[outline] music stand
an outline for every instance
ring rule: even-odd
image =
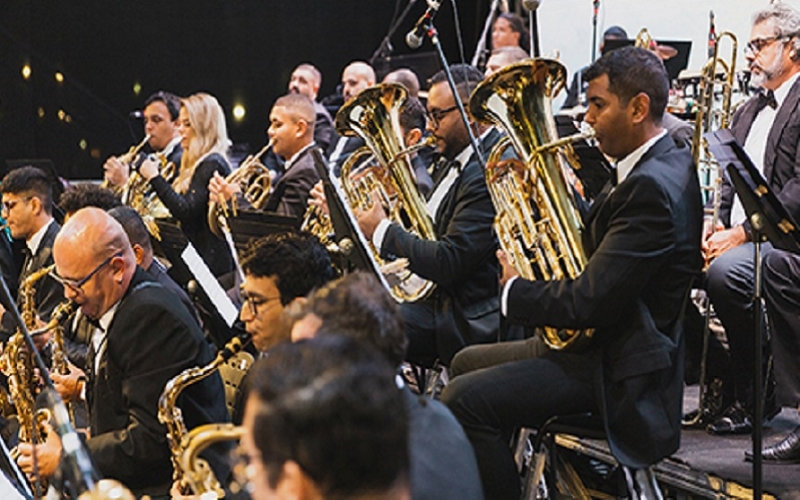
[[[762,373],[762,337],[764,330],[762,299],[762,265],[761,242],[770,241],[774,247],[792,253],[800,253],[800,233],[795,222],[730,131],[724,129],[704,135],[710,151],[718,163],[725,168],[742,203],[752,227],[752,239],[754,243],[754,263],[755,269],[753,298],[755,323],[754,347],[755,351],[754,383],[753,448],[753,484],[754,498],[758,499],[762,498],[762,426],[763,414]]]
[[[237,216],[228,218],[227,221],[231,229],[231,233],[237,250],[240,251],[244,249],[251,240],[272,234],[285,232],[292,229],[299,230],[301,222],[298,218],[289,216],[280,215],[276,213],[252,210],[239,210]]]
[[[204,322],[204,329],[212,338],[217,347],[223,347],[235,334],[215,305],[206,291],[202,286],[192,286],[189,282],[195,282],[193,273],[187,265],[182,256],[189,243],[188,239],[174,219],[155,219],[161,235],[161,240],[157,242],[163,254],[171,264],[168,274],[179,284],[190,293]]]

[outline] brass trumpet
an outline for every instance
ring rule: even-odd
[[[130,166],[130,165],[142,149],[150,140],[151,137],[148,133],[141,142],[133,146],[125,153],[115,158],[121,163]],[[109,189],[117,194],[121,194],[126,185],[120,186],[111,184],[106,177],[101,184],[101,188]],[[130,172],[129,179],[130,181],[130,176],[134,173]]]

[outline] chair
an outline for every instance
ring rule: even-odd
[[[555,416],[549,419],[536,431],[532,441],[532,449],[533,455],[525,471],[522,499],[527,500],[549,498],[548,488],[553,488],[558,484],[574,498],[590,498],[590,494],[571,465],[559,457],[555,438],[556,434],[568,434],[583,438],[598,439],[607,439],[602,419],[590,413],[582,413],[573,415]],[[625,487],[631,500],[661,500],[663,497],[650,468],[634,470],[622,465],[625,478]],[[530,438],[534,431],[523,431],[519,440]],[[548,461],[551,467],[546,471]],[[518,444],[518,454],[521,449]]]

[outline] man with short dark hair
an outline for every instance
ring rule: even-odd
[[[519,278],[504,252],[497,252],[502,268],[502,311],[510,323],[526,326],[594,330],[589,350],[581,352],[549,350],[539,357],[505,363],[454,378],[441,396],[463,426],[475,450],[487,499],[519,498],[519,478],[507,440],[509,430],[519,427],[537,428],[552,416],[590,412],[602,418],[612,454],[620,464],[636,469],[645,468],[676,451],[679,447],[683,384],[683,345],[682,316],[690,287],[701,266],[700,241],[702,206],[697,175],[688,148],[678,148],[661,125],[668,94],[668,76],[660,59],[648,50],[628,47],[604,55],[587,70],[589,106],[585,121],[594,128],[602,152],[615,159],[616,170],[594,203],[586,219],[584,246],[589,259],[581,274],[574,278],[548,281],[530,281]]]
[[[118,188],[123,188],[130,175],[132,165],[139,165],[147,154],[155,154],[163,158],[165,163],[171,163],[180,168],[183,150],[180,144],[180,138],[178,126],[178,117],[180,109],[180,99],[174,94],[164,91],[159,91],[149,96],[145,103],[143,114],[145,136],[149,136],[146,146],[136,158],[131,158],[130,164],[123,164],[117,156],[109,157],[104,166],[106,182]]]
[[[346,336],[376,349],[398,370],[403,361],[407,342],[397,304],[373,275],[363,272],[355,272],[324,286],[309,297],[292,329],[292,340],[338,335]],[[410,474],[412,498],[418,499],[450,497],[465,500],[483,498],[473,452],[459,424],[440,402],[426,399],[412,393],[404,383],[401,388],[410,419],[409,444],[411,461]]]
[[[375,203],[371,209],[357,213],[358,223],[365,236],[371,239],[383,258],[408,258],[408,270],[435,283],[437,288],[429,298],[400,305],[409,341],[408,360],[424,366],[432,366],[437,359],[447,366],[454,354],[465,345],[496,341],[499,324],[499,306],[497,286],[497,263],[494,253],[496,247],[492,227],[495,211],[485,182],[483,170],[470,142],[469,134],[456,105],[456,97],[465,103],[483,76],[476,68],[466,65],[455,65],[451,69],[459,95],[453,96],[443,70],[432,77],[427,103],[428,128],[443,159],[433,174],[434,188],[427,205],[428,215],[432,220],[436,240],[425,240],[389,221],[380,203]],[[472,122],[469,126],[479,139],[484,155],[499,140],[500,134],[496,129]]]
[[[301,94],[288,94],[277,99],[270,113],[270,126],[267,132],[273,144],[272,150],[286,161],[284,167],[285,171],[272,186],[272,191],[263,208],[266,211],[302,219],[307,209],[307,201],[310,191],[320,178],[315,166],[312,148],[316,147],[314,140],[314,124],[315,116],[313,104],[309,98]],[[240,195],[240,185],[229,183],[216,172],[209,183],[209,190],[212,195],[226,200],[235,195]]]
[[[268,235],[251,243],[242,256],[241,263],[245,278],[241,286],[241,293],[244,301],[240,313],[240,319],[244,322],[246,330],[253,338],[253,345],[262,353],[267,352],[272,346],[290,339],[291,325],[283,313],[285,308],[296,302],[302,302],[308,294],[331,279],[334,274],[329,255],[317,238],[311,234],[292,231]]]
[[[93,183],[86,182],[82,183],[74,184],[61,195],[59,202],[59,207],[64,213],[66,219],[80,209],[88,206],[92,206],[100,208],[104,210],[109,210],[122,204],[118,197],[110,190]]]
[[[253,367],[248,385],[250,389],[243,423],[244,433],[241,443],[249,463],[248,479],[254,498],[291,497],[299,500],[322,499],[355,499],[397,500],[409,498],[408,418],[401,394],[395,389],[391,368],[379,354],[347,338],[333,336],[277,346],[269,357],[258,361]]]
[[[25,166],[11,171],[2,180],[1,188],[3,213],[13,238],[25,240],[25,259],[19,278],[19,286],[21,291],[27,278],[41,269],[53,264],[52,246],[60,227],[53,217],[52,212],[53,203],[51,181],[45,172],[33,166]],[[33,300],[36,317],[47,323],[53,310],[63,299],[63,287],[50,276],[43,276],[33,284]],[[5,309],[0,306],[3,312],[1,340],[6,342],[16,329],[16,325],[9,314],[5,314]],[[37,343],[41,343],[40,349],[49,338],[48,334],[37,337]],[[17,297],[18,305],[22,306],[21,297]]]

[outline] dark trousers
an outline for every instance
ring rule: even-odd
[[[754,360],[753,342],[754,328],[754,314],[753,299],[755,266],[754,261],[754,243],[746,243],[729,250],[715,259],[709,267],[707,273],[707,291],[719,319],[724,327],[729,343],[732,369],[730,371],[736,398],[747,406],[752,405],[751,401]],[[773,247],[765,242],[762,246],[762,254],[765,258]]]
[[[503,500],[520,498],[520,482],[509,444],[509,439],[513,429],[520,427],[537,428],[552,416],[597,411],[593,394],[593,383],[599,362],[599,355],[593,353],[575,354],[550,351],[537,358],[510,362],[464,374],[452,380],[442,393],[442,400],[452,411],[463,427],[475,451],[487,500]]]
[[[775,378],[778,403],[784,406],[800,406],[800,256],[774,249],[764,260],[764,293],[770,325]]]
[[[460,375],[484,368],[490,367],[508,362],[536,358],[549,350],[542,340],[537,336],[525,340],[521,340],[470,346],[466,347],[457,353],[452,362],[449,369],[449,375],[451,379]]]

